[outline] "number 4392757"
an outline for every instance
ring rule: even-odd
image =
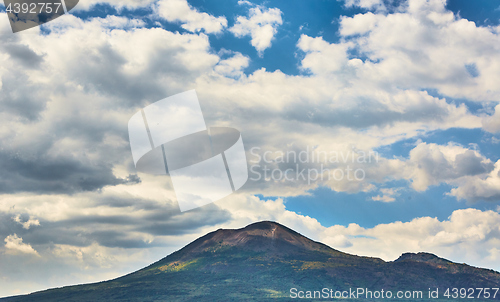
[[[447,288],[443,296],[447,298],[454,298],[452,299],[462,298],[475,299],[473,298],[482,299],[495,299],[500,288],[451,288],[453,289]]]
[[[61,3],[13,3],[9,3],[6,9],[6,13],[16,13],[14,14],[23,13],[29,13],[38,14],[45,13],[49,14],[56,13],[56,15],[61,7]]]

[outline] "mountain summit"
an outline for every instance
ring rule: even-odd
[[[113,280],[97,283],[53,289],[22,296],[5,298],[9,301],[260,301],[271,300],[289,301],[294,289],[303,293],[323,290],[342,291],[361,289],[368,291],[422,291],[422,299],[411,299],[411,301],[440,301],[437,299],[427,299],[429,290],[439,288],[439,297],[443,299],[446,289],[500,288],[500,272],[472,267],[465,264],[458,264],[429,253],[406,253],[393,262],[387,262],[377,258],[355,256],[341,252],[309,239],[277,222],[263,221],[238,229],[220,229],[197,239],[180,250],[141,270]],[[491,296],[487,301],[500,300],[500,292],[493,300]]]
[[[233,247],[239,249],[243,249],[247,251],[262,252],[266,252],[269,256],[278,254],[307,253],[313,251],[325,250],[335,251],[324,244],[313,241],[290,229],[278,223],[270,221],[263,221],[251,224],[241,229],[220,229],[199,238],[171,256],[177,255],[179,257],[178,253],[184,256],[188,255],[190,256],[201,253],[208,250]]]

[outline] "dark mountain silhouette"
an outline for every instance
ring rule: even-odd
[[[220,229],[197,239],[180,250],[143,269],[113,280],[97,283],[52,289],[21,296],[0,299],[7,301],[261,301],[274,300],[291,301],[291,288],[296,288],[296,292],[321,291],[325,288],[333,290],[328,293],[361,289],[372,291],[391,291],[394,302],[397,291],[421,291],[423,299],[411,298],[404,301],[438,301],[441,299],[429,299],[429,287],[433,292],[439,287],[439,297],[449,301],[455,301],[452,288],[474,289],[474,300],[478,301],[479,288],[489,288],[490,297],[487,301],[500,300],[500,291],[493,300],[494,288],[500,288],[500,273],[494,271],[451,262],[428,253],[406,253],[395,261],[387,262],[377,258],[355,256],[335,250],[321,243],[315,242],[284,226],[274,222],[265,221],[252,224],[242,229]],[[361,295],[359,299],[373,301],[369,296]],[[449,298],[443,297],[449,287]],[[481,298],[485,298],[483,290]]]

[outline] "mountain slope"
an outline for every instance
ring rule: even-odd
[[[345,290],[363,288],[373,291],[388,290],[421,290],[425,299],[428,294],[428,289],[439,287],[441,296],[447,288],[500,288],[500,273],[489,270],[476,268],[463,264],[457,264],[428,253],[404,254],[394,262],[386,262],[377,258],[361,257],[340,252],[320,243],[311,240],[286,227],[274,222],[264,221],[236,230],[228,230],[220,229],[197,239],[182,249],[145,268],[125,276],[106,282],[53,289],[22,296],[9,298],[10,301],[262,301],[272,298],[285,301],[290,300],[290,288],[305,291],[320,291],[324,288],[336,290]],[[500,301],[500,292],[495,298]]]

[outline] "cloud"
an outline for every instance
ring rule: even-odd
[[[500,105],[496,105],[493,115],[485,117],[483,120],[483,128],[487,131],[491,132],[492,133],[496,133],[500,132]]]
[[[410,157],[408,163],[408,177],[412,182],[412,187],[418,191],[426,190],[429,186],[438,184],[442,182],[453,184],[460,183],[463,177],[471,177],[476,178],[485,175],[493,170],[494,167],[491,161],[475,151],[464,148],[462,146],[454,144],[443,145],[420,143],[415,148],[410,151]]]
[[[198,32],[202,30],[208,34],[221,33],[227,26],[227,19],[224,17],[215,17],[206,13],[199,11],[188,4],[187,0],[161,0],[157,3],[156,10],[159,16],[169,22],[180,22],[182,28],[191,32]]]
[[[370,12],[340,19],[340,34],[349,41],[356,44],[356,49],[366,56],[367,60],[358,66],[358,75],[368,80],[408,89],[419,87],[427,89],[436,89],[442,94],[454,98],[465,98],[478,101],[497,101],[500,94],[498,87],[494,84],[499,78],[499,65],[490,63],[500,61],[499,53],[500,35],[492,28],[476,26],[474,22],[456,16],[445,8],[445,1],[438,0],[432,1],[410,0],[403,2],[398,9],[399,13],[389,14],[374,14]],[[470,74],[470,66],[474,66],[474,74]]]
[[[90,0],[86,1],[80,1],[76,7],[71,12],[84,11],[89,11],[93,9],[100,4],[108,5],[115,8],[119,11],[123,10],[125,8],[131,10],[149,8],[157,0]]]
[[[347,17],[345,16],[341,17],[341,28],[340,28],[342,35],[347,36],[362,35],[366,34],[375,29],[375,28],[380,20],[384,19],[384,15],[374,14],[370,12],[363,14],[359,14],[354,17]]]
[[[268,9],[257,6],[250,8],[248,17],[240,16],[237,17],[235,25],[229,29],[236,37],[241,37],[249,35],[251,36],[251,45],[258,51],[259,55],[262,55],[265,49],[269,48],[274,37],[277,32],[277,27],[283,23],[283,21],[281,17],[282,13],[278,8],[268,8]]]
[[[27,195],[9,196],[12,198],[2,200],[0,212],[14,218],[9,220],[16,224],[0,226],[0,236],[6,236],[13,230],[31,243],[40,246],[50,246],[54,244],[70,245],[84,247],[93,243],[112,248],[150,248],[169,244],[165,237],[189,234],[194,230],[227,221],[230,217],[226,212],[209,207],[198,210],[181,213],[175,200],[175,194],[167,184],[171,181],[160,178],[155,179],[149,179],[149,184],[140,184],[136,186],[128,186],[109,188],[105,188],[100,192],[85,192],[71,196],[63,195],[41,195],[33,196]],[[205,217],[209,212],[210,218]],[[30,227],[37,224],[36,228]]]
[[[244,5],[253,6],[253,3],[249,2],[251,1],[243,0],[238,0],[238,5]]]
[[[387,180],[407,180],[415,191],[425,191],[431,186],[439,185],[444,183],[452,186],[449,195],[472,202],[481,200],[496,201],[500,200],[500,180],[499,173],[500,162],[494,163],[476,150],[472,150],[451,142],[446,145],[419,142],[410,152],[408,159],[397,158],[390,160],[381,158],[376,165],[364,165],[366,176],[366,181],[377,182],[383,182]],[[382,188],[380,194],[371,198],[376,201],[393,202],[403,188]]]
[[[25,221],[22,221],[21,216],[22,215],[18,215],[14,217],[13,216],[13,220],[18,223],[22,225],[24,229],[28,230],[31,226],[40,226],[40,223],[38,219],[36,219],[29,217],[29,219]]]
[[[86,22],[69,15],[59,22],[55,21],[48,25],[53,34],[24,36],[14,42],[28,49],[35,49],[43,54],[44,64],[34,65],[32,70],[15,68],[17,62],[3,55],[1,72],[3,107],[1,118],[11,126],[4,126],[0,131],[3,147],[0,153],[1,180],[0,191],[7,192],[69,193],[98,190],[104,187],[127,183],[132,184],[140,181],[133,170],[118,177],[114,174],[115,164],[126,164],[130,157],[126,125],[130,116],[143,106],[146,99],[157,100],[169,94],[165,90],[174,90],[178,81],[184,83],[192,77],[196,78],[201,70],[211,70],[218,61],[218,57],[209,53],[209,44],[206,36],[174,34],[160,29],[129,28],[135,23],[125,18],[113,17],[92,19]],[[80,47],[72,42],[75,35],[80,38]],[[127,47],[128,43],[139,45],[133,48]],[[104,33],[107,39],[97,39]],[[6,69],[14,71],[7,74]]]
[[[249,181],[244,188],[245,191],[266,196],[286,196],[303,195],[305,191],[325,186],[335,191],[354,193],[375,191],[377,186],[395,180],[406,180],[415,191],[425,191],[431,186],[447,184],[453,187],[449,194],[468,201],[487,200],[498,200],[498,191],[500,187],[497,165],[476,150],[472,150],[451,142],[445,145],[419,142],[409,153],[408,158],[385,158],[372,151],[336,148],[329,149],[322,146],[315,149],[299,146],[282,150],[276,149],[265,150],[259,149],[252,150],[249,159],[250,168]],[[380,188],[380,194],[373,196],[371,200],[386,202],[394,202],[404,188]],[[286,171],[287,177],[283,177]]]
[[[471,201],[485,200],[496,201],[500,200],[500,160],[495,163],[494,168],[489,174],[482,177],[466,177],[461,181],[459,187],[451,189],[450,195],[458,198],[456,199],[463,199]]]
[[[9,195],[8,200],[1,196],[0,217],[4,223],[0,224],[0,234],[8,243],[0,248],[2,272],[8,279],[4,281],[12,286],[7,288],[3,281],[0,290],[4,296],[18,287],[22,293],[57,286],[99,281],[118,277],[146,266],[164,257],[202,235],[212,231],[214,227],[231,219],[230,214],[213,206],[184,213],[180,213],[175,202],[164,198],[175,198],[173,192],[166,185],[151,185],[154,179],[145,184],[140,190],[127,186],[125,194],[120,188],[105,188],[101,193],[91,192],[69,195]],[[20,217],[19,221],[24,222],[28,216],[33,223],[35,215],[40,225],[33,228],[34,222],[29,228],[9,217]],[[27,259],[22,257],[33,255],[35,250],[40,257]],[[29,260],[31,265],[18,265]],[[164,178],[155,180],[165,182]],[[14,230],[17,234],[11,235]]]
[[[323,40],[321,37],[313,38],[303,34],[300,38],[297,44],[298,48],[306,53],[306,55],[300,64],[303,69],[308,69],[316,74],[322,74],[339,71],[348,63],[348,57],[347,53],[352,44],[348,43],[331,44]]]
[[[429,217],[421,217],[405,223],[399,222],[378,225],[373,228],[363,228],[355,224],[351,224],[347,227],[339,226],[334,226],[327,229],[322,236],[324,242],[328,244],[330,235],[334,237],[341,235],[348,236],[352,246],[342,249],[346,252],[380,257],[386,260],[394,260],[404,252],[411,252],[428,251],[456,262],[463,262],[482,267],[491,267],[498,270],[498,265],[495,261],[495,254],[492,250],[499,243],[500,215],[492,211],[482,211],[474,209],[455,210],[447,220],[442,221]]]
[[[29,81],[29,76],[22,70],[29,70],[38,69],[44,60],[44,55],[36,52],[27,45],[21,43],[18,35],[14,35],[4,40],[0,46],[0,51],[5,57],[6,61],[13,65],[22,66],[22,68],[13,68],[8,70],[0,70],[0,88],[2,92],[0,95],[0,109],[7,114],[18,116],[28,121],[33,121],[40,117],[39,114],[45,107],[48,97],[39,92],[42,90],[42,85]],[[14,87],[15,83],[24,81],[26,90],[20,91]],[[1,32],[7,29],[1,29]]]
[[[422,91],[383,86],[360,72],[365,63],[359,59],[350,59],[349,50],[358,44],[351,42],[329,43],[318,37],[301,36],[296,47],[305,53],[300,66],[312,74],[291,77],[279,71],[270,72],[260,69],[249,75],[241,72],[249,63],[248,57],[235,52],[228,59],[224,53],[214,54],[206,34],[172,33],[159,28],[144,28],[140,22],[121,17],[94,18],[86,21],[70,16],[48,24],[51,34],[16,41],[43,56],[44,63],[30,73],[30,81],[22,85],[39,85],[48,81],[60,89],[50,93],[40,86],[35,89],[48,97],[37,114],[39,120],[33,123],[20,122],[17,116],[3,115],[11,126],[0,131],[0,135],[8,147],[3,150],[4,173],[3,188],[5,192],[69,193],[98,190],[123,184],[135,185],[140,180],[130,163],[130,153],[125,125],[131,115],[148,103],[196,86],[209,125],[231,124],[245,132],[245,145],[260,147],[264,150],[287,150],[291,145],[298,153],[310,146],[319,150],[346,152],[355,148],[367,152],[381,146],[428,131],[453,127],[480,127],[482,118],[471,114],[464,105],[457,105]],[[397,170],[392,166],[401,164],[396,161],[381,159],[381,163],[366,168],[368,178],[363,182],[331,182],[327,185],[336,190],[354,192],[371,190],[373,181],[381,182]],[[251,192],[282,196],[302,194],[319,184],[256,182]],[[259,126],[270,120],[274,121],[272,127]],[[21,87],[19,79],[8,87]],[[72,42],[75,35],[79,36],[80,44]]]
[[[97,162],[93,163],[84,157],[78,158],[53,157],[45,153],[47,151],[43,150],[45,154],[27,155],[0,154],[0,163],[2,179],[0,182],[0,191],[12,193],[17,192],[56,193],[69,193],[81,191],[92,191],[101,189],[105,186],[129,183],[134,183],[138,181],[132,174],[126,178],[120,179],[114,176],[110,165],[103,162]]]
[[[19,63],[25,68],[31,69],[32,68],[37,68],[43,61],[43,55],[39,55],[27,46],[25,45],[12,43],[3,43],[2,46],[11,59],[15,60]]]
[[[385,8],[384,1],[380,0],[345,0],[345,7],[358,7],[367,9],[384,10],[385,10]]]
[[[15,234],[7,236],[4,240],[5,244],[5,249],[6,247],[9,252],[18,253],[31,254],[39,256],[37,251],[33,249],[31,245],[26,243],[23,243],[23,239],[19,237]]]
[[[400,195],[399,191],[403,188],[381,188],[380,191],[383,194],[372,197],[372,200],[376,201],[389,202],[393,202],[397,199],[395,197],[399,196]]]
[[[228,77],[236,78],[240,78],[244,75],[242,70],[247,67],[248,67],[250,59],[248,57],[244,56],[240,53],[235,53],[233,56],[221,61],[215,66],[214,71],[221,75]]]

